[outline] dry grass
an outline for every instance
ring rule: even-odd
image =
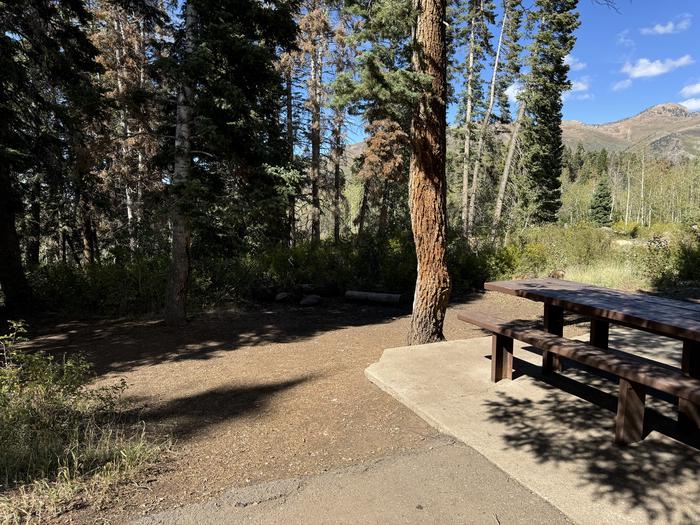
[[[136,478],[170,448],[167,442],[158,442],[147,438],[144,425],[136,422],[123,411],[121,397],[126,385],[123,381],[115,385],[97,388],[88,386],[89,366],[84,359],[75,357],[54,358],[47,354],[18,350],[17,343],[23,339],[24,327],[23,323],[11,323],[12,333],[0,337],[1,354],[0,369],[0,510],[0,522],[9,524],[30,523],[45,523],[76,506],[102,502],[118,484]]]
[[[621,257],[616,260],[609,259],[594,261],[590,264],[586,265],[579,265],[568,267],[565,271],[566,279],[600,286],[628,290],[649,289],[651,286],[647,278],[643,276],[633,262],[628,259]]]

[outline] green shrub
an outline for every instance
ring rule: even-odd
[[[627,224],[623,221],[618,221],[612,225],[612,230],[617,234],[627,236],[633,239],[638,237],[640,232],[640,224],[636,222],[628,222]]]
[[[662,287],[670,284],[676,281],[678,277],[678,267],[676,255],[671,248],[671,241],[663,236],[656,234],[646,244],[642,257],[644,275],[656,286]]]
[[[59,360],[40,352],[27,352],[18,348],[17,343],[22,340],[25,329],[23,323],[11,322],[11,333],[0,337],[0,457],[0,483],[6,494],[0,493],[0,520],[4,522],[18,522],[44,508],[49,500],[53,502],[47,512],[55,512],[89,485],[93,491],[105,490],[114,483],[126,479],[155,459],[160,447],[150,445],[145,441],[143,427],[125,422],[119,410],[119,400],[126,386],[123,381],[112,386],[99,388],[87,388],[90,367],[84,359],[68,357]],[[40,493],[51,493],[43,498]]]
[[[524,250],[530,251],[523,254],[524,259],[523,267],[536,269],[537,273],[565,268],[569,266],[585,264],[591,261],[603,258],[608,255],[611,249],[613,235],[611,231],[594,227],[588,224],[583,223],[570,227],[563,227],[555,225],[551,225],[528,229],[513,241]]]
[[[85,313],[115,316],[140,314],[159,310],[163,308],[168,265],[167,259],[163,258],[137,260],[126,264],[111,263],[95,264],[84,268],[63,264],[44,265],[34,270],[29,277],[33,292],[40,308],[51,311],[73,314]]]

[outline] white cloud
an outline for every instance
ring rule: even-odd
[[[634,64],[626,62],[621,71],[626,74],[631,78],[653,77],[664,74],[679,68],[693,64],[694,60],[689,53],[677,59],[651,60],[644,58],[639,59]]]
[[[581,92],[586,91],[590,88],[590,83],[587,77],[582,78],[584,79],[576,80],[572,81],[572,86],[570,90],[572,92]]]
[[[628,89],[632,84],[632,83],[631,79],[625,79],[617,82],[613,84],[612,89],[614,91],[620,91]]]
[[[695,95],[700,95],[700,82],[696,83],[685,86],[681,89],[680,94],[685,97],[691,97]]]
[[[577,58],[570,54],[567,54],[564,59],[564,63],[568,65],[571,71],[579,71],[587,67],[587,64],[581,61]]]
[[[689,29],[691,25],[691,15],[684,15],[679,18],[677,22],[669,21],[664,24],[657,24],[651,27],[641,28],[640,32],[645,35],[657,35],[676,34]]]
[[[618,45],[625,47],[631,48],[635,46],[634,42],[629,36],[630,31],[627,29],[617,34],[617,41]]]
[[[512,84],[506,88],[505,93],[507,95],[508,99],[511,104],[516,104],[518,96],[521,92],[523,88],[521,84],[516,82]]]
[[[690,111],[700,111],[700,98],[690,98],[688,99],[680,102],[680,104],[684,106]]]
[[[586,76],[580,79],[572,80],[571,87],[568,92],[564,93],[564,99],[566,100],[570,99],[579,100],[589,100],[593,98],[592,94],[588,93],[590,86],[590,78]]]

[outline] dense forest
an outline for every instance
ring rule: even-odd
[[[409,0],[327,2],[194,0],[172,3],[151,0],[35,1],[3,4],[0,89],[0,281],[7,309],[126,314],[163,311],[174,324],[185,319],[186,308],[230,301],[272,299],[278,291],[308,283],[338,290],[352,286],[410,293],[416,282],[416,257],[432,261],[431,276],[440,275],[440,303],[446,302],[450,289],[467,290],[493,275],[524,271],[518,260],[505,261],[504,246],[520,242],[529,230],[549,224],[611,226],[623,233],[665,222],[688,227],[698,220],[700,173],[697,160],[666,161],[646,151],[611,152],[565,147],[561,138],[562,98],[570,87],[568,59],[579,23],[576,0],[464,0],[442,5],[443,12],[429,14]],[[435,260],[420,239],[441,238],[445,246]],[[419,33],[439,16],[439,34]],[[456,108],[455,120],[447,127],[447,108]],[[550,272],[559,262],[534,265]],[[608,2],[599,2],[602,16],[609,12]],[[428,49],[436,38],[440,49]]]

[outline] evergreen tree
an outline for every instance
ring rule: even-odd
[[[592,198],[590,209],[590,216],[592,221],[599,226],[610,226],[612,222],[611,216],[612,210],[612,195],[610,186],[608,180],[603,178],[598,184]]]
[[[53,187],[60,187],[68,175],[74,193],[82,196],[85,205],[84,176],[89,160],[84,147],[86,125],[100,113],[99,96],[91,82],[91,75],[99,69],[94,59],[97,52],[85,33],[91,17],[81,2],[32,1],[3,3],[0,13],[0,247],[0,279],[7,307],[11,310],[26,307],[30,301],[30,291],[23,270],[19,241],[15,220],[23,208],[19,192],[22,179],[31,178],[34,196],[39,196],[43,178],[51,177]],[[37,218],[41,211],[33,206],[32,215]],[[83,222],[89,224],[88,217]]]
[[[281,0],[262,4],[253,0],[188,0],[182,7],[181,25],[176,34],[172,51],[160,66],[176,86],[175,100],[170,100],[175,141],[163,143],[175,164],[168,191],[172,196],[171,213],[172,235],[171,266],[165,316],[174,324],[184,321],[191,252],[201,249],[209,254],[218,249],[229,250],[257,230],[268,242],[285,236],[285,214],[286,202],[278,188],[282,183],[277,170],[270,168],[285,164],[288,160],[278,118],[282,91],[282,79],[277,65],[279,52],[292,48],[297,29],[292,16],[293,3]],[[199,239],[214,241],[206,247],[190,246],[193,231],[197,231]],[[227,238],[225,246],[216,246],[216,238]],[[212,225],[219,225],[224,231],[212,231]]]
[[[507,91],[512,86],[517,87],[521,77],[523,46],[521,42],[522,23],[524,11],[521,0],[503,0],[503,11],[509,13],[505,24],[502,45],[502,65],[498,71],[497,94],[500,113],[499,117],[502,123],[510,123],[512,119],[510,104]]]
[[[443,328],[445,314],[451,290],[451,282],[446,263],[447,234],[446,179],[446,105],[448,90],[447,70],[446,7],[446,0],[424,0],[417,3],[418,8],[415,32],[415,42],[412,62],[414,71],[430,79],[430,84],[423,88],[413,115],[410,137],[411,149],[409,191],[409,200],[412,228],[418,264],[411,323],[408,339],[408,344],[423,344],[444,339]]]
[[[576,10],[577,0],[535,0],[536,9],[531,14],[531,23],[536,24],[537,29],[531,45],[528,61],[530,72],[527,78],[524,99],[528,108],[523,130],[524,154],[522,165],[526,172],[531,188],[528,203],[533,213],[532,219],[535,223],[554,222],[561,204],[561,183],[560,178],[563,146],[561,129],[562,111],[562,93],[571,86],[567,76],[569,68],[564,59],[571,51],[575,42],[574,30],[579,26],[579,18]]]
[[[464,88],[459,106],[464,125],[462,184],[462,233],[464,237],[468,236],[470,228],[469,212],[470,204],[470,197],[469,184],[470,178],[472,131],[474,116],[483,110],[484,102],[483,82],[481,75],[486,57],[491,53],[491,34],[489,26],[495,19],[495,7],[493,2],[489,0],[468,0],[465,6],[461,5],[460,14],[455,18],[459,28],[455,33],[455,44],[466,48],[465,61],[457,70],[465,76]]]

